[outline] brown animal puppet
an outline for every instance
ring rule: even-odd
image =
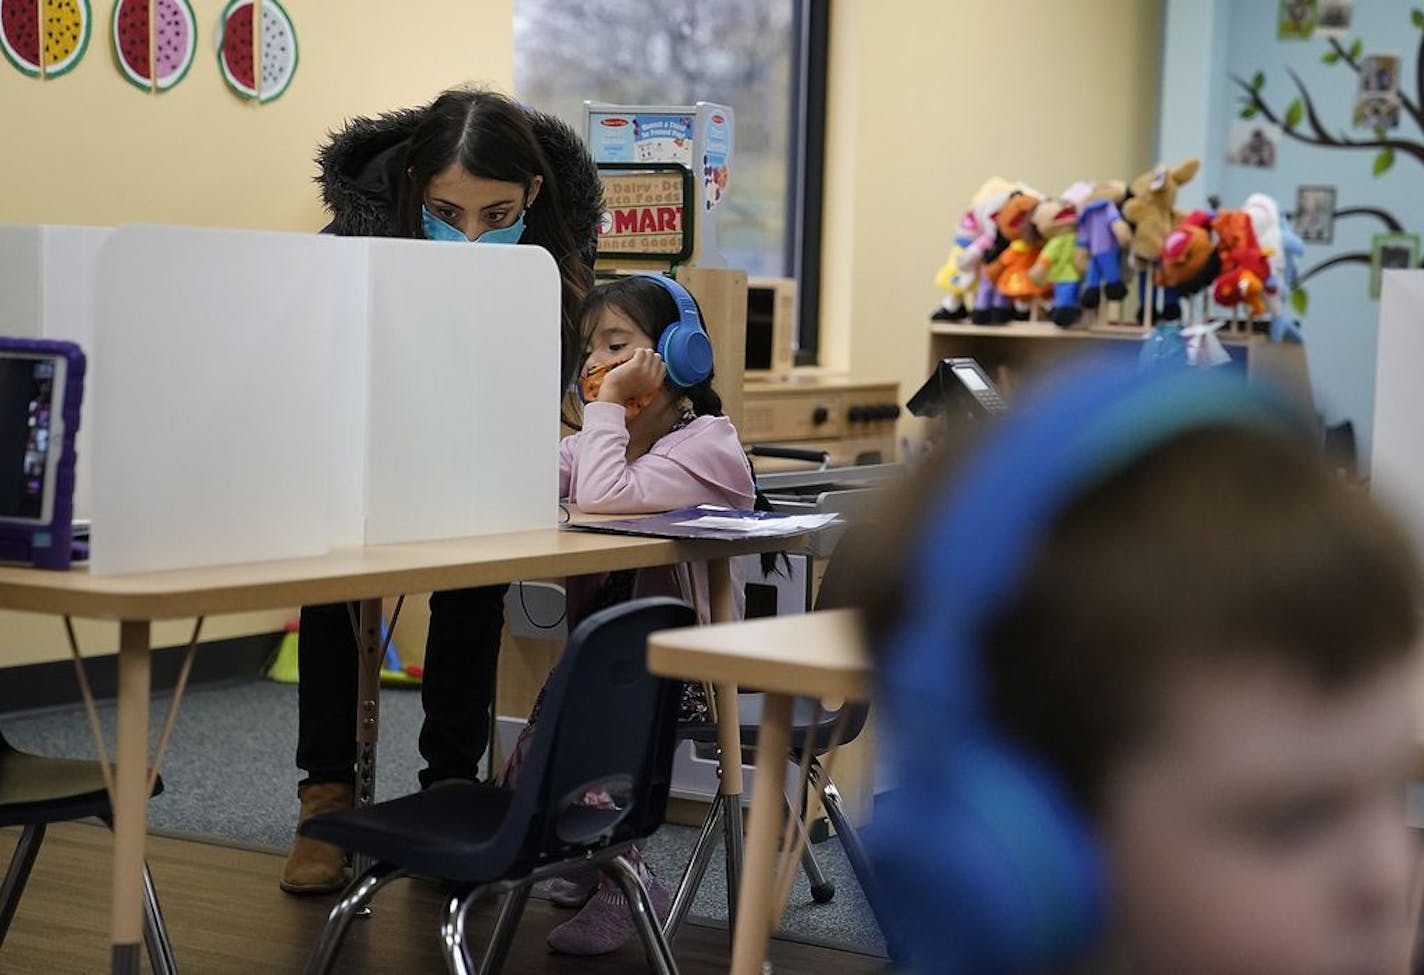
[[[1139,293],[1145,306],[1147,299],[1147,274],[1160,259],[1163,242],[1169,231],[1186,216],[1174,208],[1178,189],[1193,178],[1200,166],[1199,158],[1191,157],[1171,167],[1161,164],[1133,180],[1130,187],[1131,197],[1121,206],[1122,215],[1132,226],[1130,252],[1139,277]],[[1180,309],[1175,301],[1167,300],[1161,318],[1172,320],[1180,317]]]

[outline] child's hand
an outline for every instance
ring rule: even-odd
[[[601,402],[621,403],[659,389],[666,376],[666,365],[657,353],[650,349],[638,349],[629,360],[608,372],[599,391],[597,399]]]

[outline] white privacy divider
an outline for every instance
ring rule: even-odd
[[[312,236],[131,225],[117,229],[99,255],[95,372],[91,386],[95,422],[93,571],[103,573],[160,570],[321,554],[329,547],[331,362],[340,289],[359,286],[351,247],[317,247]]]
[[[86,353],[89,371],[93,371],[94,301],[97,255],[102,244],[113,233],[112,228],[40,225],[0,224],[0,334],[15,337],[57,339],[77,342]],[[92,402],[87,396],[82,406],[80,427],[76,439],[77,462],[74,504],[75,518],[92,518],[92,447],[93,441]]]
[[[541,247],[370,240],[370,323],[365,540],[370,543],[422,540],[520,530],[552,525],[557,515],[560,290],[557,267]]]
[[[177,227],[131,226],[115,231],[98,256],[96,334],[89,392],[96,447],[90,462],[95,493],[92,571],[103,573],[162,570],[323,554],[333,544],[389,543],[512,531],[556,522],[559,326],[559,279],[552,259],[539,247],[453,244]]]
[[[1424,361],[1424,270],[1388,270],[1383,272],[1379,322],[1372,450],[1372,488],[1406,520],[1417,549],[1424,551],[1424,448],[1424,384],[1420,378],[1420,363]]]

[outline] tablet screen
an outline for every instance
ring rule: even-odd
[[[56,361],[49,357],[0,356],[0,518],[38,520],[44,516],[44,497],[51,468],[49,451],[60,447],[51,440],[57,424],[54,414],[56,393]]]

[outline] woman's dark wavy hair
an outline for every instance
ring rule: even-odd
[[[493,91],[459,87],[443,92],[424,111],[423,117],[409,139],[405,179],[401,182],[396,218],[401,237],[423,238],[421,209],[430,180],[456,163],[475,177],[519,184],[528,192],[536,175],[543,179],[538,199],[528,208],[522,243],[541,246],[554,258],[561,277],[561,335],[564,349],[579,351],[578,312],[592,286],[592,273],[580,257],[581,244],[571,230],[560,184],[536,136],[526,111],[512,99]]]

